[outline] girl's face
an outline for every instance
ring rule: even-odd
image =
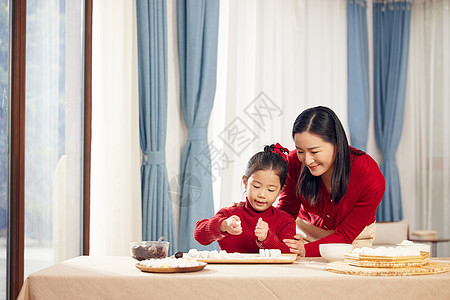
[[[255,210],[260,211],[264,211],[272,206],[272,205],[280,194],[282,189],[280,185],[280,179],[278,175],[272,170],[259,170],[255,172],[247,179],[244,177],[242,178],[245,187],[247,191],[247,197],[250,203]]]
[[[308,168],[313,176],[323,176],[331,178],[333,172],[336,154],[336,147],[335,145],[324,140],[320,136],[307,132],[303,132],[294,134],[294,140],[297,152],[298,159]]]

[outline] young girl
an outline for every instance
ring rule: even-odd
[[[194,236],[201,245],[207,245],[217,240],[221,249],[228,252],[257,253],[261,249],[280,249],[282,253],[290,253],[289,247],[281,240],[286,239],[293,239],[296,229],[295,220],[287,213],[272,206],[284,187],[288,171],[287,160],[288,150],[277,143],[276,145],[266,146],[263,151],[256,154],[249,160],[245,174],[242,178],[247,194],[246,202],[243,206],[223,208],[219,210],[214,217],[198,221],[195,227]]]

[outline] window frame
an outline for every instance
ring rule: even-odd
[[[11,80],[10,97],[11,112],[10,117],[10,140],[9,189],[7,263],[7,299],[14,299],[18,297],[24,281],[24,217],[25,207],[24,198],[25,188],[24,183],[25,173],[25,132],[26,50],[26,30],[27,0],[22,0],[10,1],[10,37],[11,59],[10,76]],[[84,64],[83,68],[84,102],[84,125],[83,176],[83,230],[83,251],[83,255],[89,255],[90,200],[90,182],[91,122],[92,118],[91,99],[91,93],[92,41],[92,14],[93,0],[84,0]]]

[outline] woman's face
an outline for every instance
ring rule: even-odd
[[[281,191],[280,180],[279,176],[272,170],[261,170],[254,172],[247,180],[244,176],[243,181],[245,187],[247,191],[247,197],[251,205],[255,210],[260,211],[264,211],[272,206],[272,205],[280,194]]]
[[[307,132],[303,132],[294,134],[294,140],[297,152],[298,159],[308,168],[313,176],[326,176],[331,178],[333,172],[336,154],[336,147],[335,145],[324,140],[320,136]]]

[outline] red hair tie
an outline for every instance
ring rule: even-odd
[[[289,151],[288,149],[283,147],[278,143],[277,142],[274,146],[273,143],[270,147],[272,153],[275,153],[281,155],[282,158],[287,162],[288,162],[288,155]]]

